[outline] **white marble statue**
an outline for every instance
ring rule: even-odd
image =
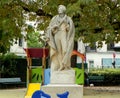
[[[72,20],[69,16],[67,16],[65,12],[66,12],[66,7],[63,5],[59,5],[58,10],[58,15],[54,16],[51,21],[46,31],[46,33],[47,41],[50,47],[50,51],[51,65],[51,69],[52,73],[54,71],[60,71],[67,70],[71,69],[71,61],[70,63],[71,58],[71,54],[73,50],[74,41],[75,29],[74,24]]]

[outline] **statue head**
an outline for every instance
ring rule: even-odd
[[[66,11],[66,7],[63,5],[59,5],[58,9],[58,13],[61,14],[65,13]]]

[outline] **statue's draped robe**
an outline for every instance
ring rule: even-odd
[[[66,68],[71,66],[70,62],[72,50],[73,50],[74,43],[74,39],[75,31],[74,25],[72,20],[69,16],[65,15],[64,18],[60,19],[59,16],[60,15],[57,15],[53,17],[46,31],[47,31],[46,34],[47,39],[49,39],[48,42],[48,43],[50,47],[50,51],[51,65],[51,69],[52,71],[56,71],[61,67],[63,66],[66,67]],[[53,29],[56,25],[60,28]]]

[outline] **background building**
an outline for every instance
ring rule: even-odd
[[[117,67],[115,68],[120,68],[120,53],[119,51],[115,51],[115,47],[116,48],[120,50],[120,42],[115,44],[111,43],[113,44],[105,44],[105,42],[103,42],[103,47],[101,48],[97,48],[97,43],[95,43],[95,47],[91,48],[87,45],[85,44],[84,43],[85,51],[86,58],[85,62],[87,63],[88,67],[88,69],[95,68],[112,68]],[[80,46],[81,46],[81,41],[78,41],[78,51],[80,52],[82,51]],[[77,63],[81,63],[81,60],[78,56],[77,61]],[[84,51],[84,48],[82,48],[83,49]]]

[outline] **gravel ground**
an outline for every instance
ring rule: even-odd
[[[84,87],[84,93],[83,98],[120,98],[120,86],[116,86],[118,87]]]
[[[118,87],[84,87],[84,93],[83,98],[120,98],[120,86],[116,86]],[[27,88],[19,88],[15,89],[1,89],[0,92],[0,98],[24,98]]]
[[[20,88],[16,89],[1,89],[0,92],[0,98],[24,98],[25,94],[27,89],[25,88]]]

